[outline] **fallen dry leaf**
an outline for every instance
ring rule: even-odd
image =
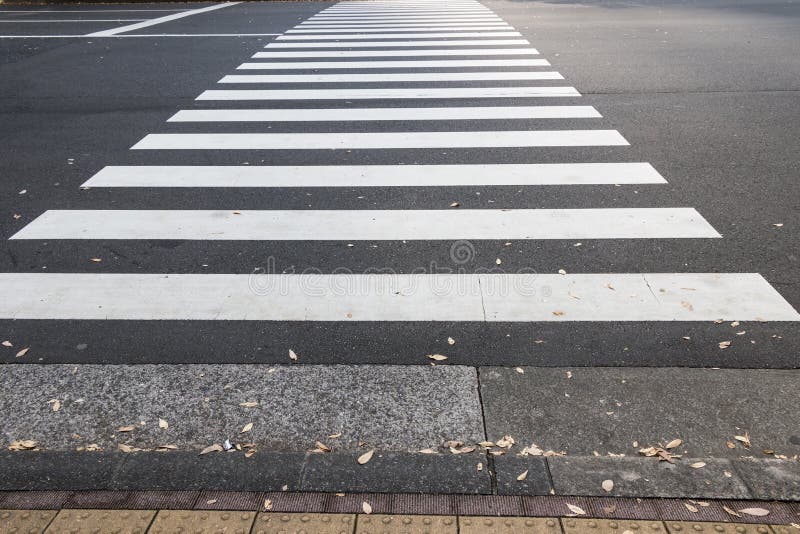
[[[206,504],[210,505],[213,504],[217,503],[219,501],[216,499],[209,499],[211,500],[207,500]]]
[[[368,515],[372,513],[372,508],[370,504],[368,502],[364,501],[362,504],[362,509],[364,513]]]
[[[745,433],[743,436],[741,435],[734,436],[734,439],[742,443],[746,448],[750,448],[751,447],[751,443],[750,438],[748,433]]]
[[[246,433],[251,431],[253,427],[253,423],[251,422],[249,423],[248,423],[241,429],[240,433]]]
[[[298,359],[298,357],[296,353],[291,349],[289,349],[289,356],[290,360],[295,361],[299,360]]]
[[[273,506],[271,499],[265,499],[264,504],[263,503],[264,510],[271,510]]]
[[[562,275],[566,275],[567,274],[566,270],[562,269],[559,269],[558,272],[558,274]]]
[[[772,225],[779,228],[784,226],[784,223],[773,223]]]
[[[477,465],[477,471],[482,471],[483,469],[483,463],[481,462],[480,461]]]
[[[722,507],[727,513],[736,517],[741,517],[741,514],[724,505]]]
[[[18,357],[22,357],[26,355],[30,349],[30,347],[25,347],[16,353],[15,357],[20,358]]]
[[[730,347],[731,343],[731,341],[722,341],[718,343],[719,348],[721,349],[725,349]]]
[[[369,462],[373,456],[374,452],[374,449],[371,450],[363,454],[357,458],[357,463],[361,465],[363,465]]]
[[[159,418],[158,423],[159,428],[164,429],[168,429],[169,427],[169,425],[167,421],[163,419]]]
[[[442,361],[448,359],[448,357],[440,354],[431,354],[426,356],[428,358],[435,361]]]
[[[458,202],[454,202],[450,204],[451,209],[452,208],[455,208],[460,206],[460,203]]]
[[[605,514],[612,514],[616,512],[617,506],[615,505],[610,505],[612,506],[604,507],[602,508]],[[631,531],[624,531],[623,534],[629,534],[627,533]],[[632,531],[631,534],[633,534]]]
[[[117,429],[118,432],[122,432],[122,433],[134,431],[136,427],[133,425],[125,425],[127,426],[122,426]]]
[[[495,261],[496,264],[498,265],[502,264],[502,260],[499,258],[498,257]]]
[[[566,505],[571,512],[577,515],[586,515],[586,512],[581,508],[577,506],[572,504],[566,503]]]
[[[2,346],[9,347],[13,347],[13,345],[10,341],[6,340],[2,342]]]
[[[438,453],[434,450],[429,448],[425,448],[427,449],[422,449],[418,451],[419,453],[426,454],[434,454]]]
[[[524,369],[520,368],[522,367],[517,367],[516,366],[515,371],[520,374],[524,374]]]
[[[342,436],[342,433],[336,433],[334,434],[328,435],[328,438],[331,439],[337,439]]]
[[[258,402],[252,401],[247,401],[249,402],[245,402],[239,403],[239,406],[247,408],[250,408],[258,406]]]
[[[452,337],[448,337],[447,340],[448,344],[450,345],[454,345],[456,341]]]
[[[699,511],[700,510],[696,507],[688,503],[683,503],[686,508],[691,512],[694,513],[698,513]]]
[[[135,448],[129,445],[125,444],[118,444],[118,450],[119,450],[124,453],[129,453],[134,452]]]
[[[102,262],[102,259],[100,258],[96,258],[90,258],[90,261],[97,263]]]
[[[496,446],[502,448],[511,448],[515,442],[515,440],[510,436],[506,435],[501,438],[502,439],[496,441]]]
[[[701,461],[699,462],[697,462],[690,464],[690,467],[696,469],[702,468],[706,466],[706,463]]]
[[[37,442],[33,440],[17,440],[19,441],[14,441],[8,446],[8,450],[12,451],[16,451],[31,450],[37,448]]]
[[[553,311],[552,314],[556,316],[561,316],[565,315],[565,312],[561,311]]]
[[[56,399],[51,399],[47,404],[51,404],[51,408],[53,412],[57,412],[61,409],[61,404],[60,400]]]
[[[611,492],[614,488],[614,484],[613,480],[607,479],[602,482],[601,486],[603,490],[607,492]]]
[[[667,449],[671,449],[679,447],[682,443],[683,443],[681,439],[674,439],[668,443],[664,448]]]
[[[745,514],[759,517],[769,515],[770,511],[763,508],[753,507],[755,508],[748,508],[737,510],[741,513]]]
[[[527,477],[529,471],[527,470],[526,470],[517,476],[517,481],[524,481]]]
[[[319,441],[315,441],[315,446],[319,451],[324,452],[331,452],[332,449],[323,443]]]
[[[217,444],[215,443],[203,449],[200,453],[200,455],[204,455],[213,452],[221,452],[224,450],[222,446],[223,445]]]

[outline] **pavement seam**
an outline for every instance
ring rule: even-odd
[[[478,399],[480,406],[484,441],[489,441],[486,423],[486,417],[481,389],[480,367],[475,366],[477,393]],[[493,455],[489,454],[488,450],[484,452],[486,460],[486,468],[489,475],[490,487],[490,494],[497,495],[497,478],[495,468]]]

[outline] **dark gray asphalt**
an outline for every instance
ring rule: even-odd
[[[128,149],[149,132],[205,131],[199,125],[164,123],[176,110],[195,108],[194,98],[263,47],[270,37],[156,37],[97,39],[0,39],[0,272],[58,272],[249,273],[274,256],[278,271],[314,267],[326,273],[343,266],[358,272],[381,266],[404,272],[432,264],[449,267],[450,242],[363,242],[347,248],[346,242],[8,241],[8,237],[49,209],[441,209],[458,200],[464,208],[617,207],[694,206],[725,238],[718,240],[587,240],[577,249],[571,241],[475,242],[477,257],[463,268],[472,271],[493,266],[498,256],[509,271],[526,267],[541,272],[759,272],[796,308],[800,308],[798,156],[800,147],[800,4],[794,2],[489,2],[485,4],[526,36],[568,83],[586,95],[579,100],[604,114],[591,127],[618,129],[632,144],[625,148],[343,151],[310,151],[300,154],[306,164],[495,163],[587,161],[649,161],[668,180],[668,185],[539,187],[180,190],[80,189],[79,185],[104,166],[132,164],[296,164],[299,153],[243,151],[152,154]],[[605,365],[757,367],[797,367],[800,327],[795,323],[743,324],[747,341],[720,352],[715,343],[731,336],[728,324],[646,323],[484,324],[466,323],[350,324],[178,323],[59,321],[0,321],[0,337],[31,349],[24,359],[15,359],[15,349],[1,348],[0,361],[61,362],[286,362],[286,347],[294,347],[308,363],[418,363],[456,337],[449,362],[472,365]],[[280,33],[331,4],[322,2],[247,3],[139,30],[137,34],[182,33]],[[83,33],[117,26],[49,23],[0,26],[0,34]],[[455,125],[408,123],[407,130],[508,128],[508,123],[459,121]],[[566,129],[578,125],[577,120],[517,121],[519,129]],[[213,125],[213,131],[257,132],[261,124]],[[275,123],[270,132],[304,132],[304,124]],[[314,131],[352,130],[358,126],[320,125]],[[397,130],[398,125],[373,123],[365,131]],[[277,102],[275,107],[314,106],[313,102]],[[399,102],[374,102],[370,106],[398,106]],[[536,104],[560,104],[553,99],[537,99]],[[481,100],[485,106],[510,103]],[[432,100],[420,105],[446,105]]]

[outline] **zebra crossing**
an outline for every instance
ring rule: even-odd
[[[629,162],[622,151],[631,145],[618,130],[592,127],[601,114],[594,106],[579,105],[581,96],[521,34],[478,1],[351,1],[336,3],[285,32],[195,99],[196,108],[178,110],[166,123],[197,128],[192,131],[149,132],[130,149],[152,155],[152,165],[108,165],[82,185],[122,192],[122,188],[210,188],[261,188],[438,187],[512,185],[530,187],[639,184],[666,184],[666,180],[648,162]],[[800,314],[758,273],[556,273],[504,272],[499,262],[495,273],[334,273],[332,266],[322,265],[323,274],[161,273],[0,273],[0,318],[32,320],[390,322],[502,322],[711,321],[716,320],[799,321]],[[11,240],[169,240],[273,242],[373,241],[723,239],[697,208],[681,206],[557,209],[374,209],[230,210],[98,209],[49,209],[12,236]],[[317,151],[371,151],[377,159],[397,149],[431,150],[467,148],[484,160],[473,164],[303,165],[305,152]],[[620,151],[616,160],[510,163],[495,160],[490,148],[555,149],[563,147]],[[512,122],[504,129],[441,127],[461,121],[516,120],[584,120],[586,125],[569,129],[520,129]],[[264,165],[213,164],[216,156],[232,151],[254,151],[265,156]],[[202,151],[206,165],[159,165],[161,154]],[[266,132],[266,125],[304,122],[301,132]],[[345,125],[365,126],[377,123],[388,125],[380,131],[353,131]],[[269,165],[271,154],[281,152],[291,165]],[[494,99],[504,100],[504,106],[480,104]],[[403,129],[406,122],[428,129]],[[273,71],[277,74],[246,74],[250,71]]]

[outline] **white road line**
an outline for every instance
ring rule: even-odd
[[[0,20],[0,23],[63,23],[86,22],[127,22],[149,20],[147,19],[57,19],[59,20],[51,19],[29,20],[9,19],[11,20]]]
[[[130,34],[108,35],[91,37],[83,34],[61,35],[0,35],[0,39],[79,39],[114,38],[161,38],[165,37],[192,38],[219,37],[244,37],[269,36],[282,35],[277,33],[255,33],[251,34]]]
[[[385,132],[283,133],[229,133],[149,134],[131,148],[135,150],[315,150],[418,148],[422,149],[445,148],[597,146],[627,146],[628,142],[615,130],[558,130],[548,131],[536,130],[535,131]]]
[[[602,116],[592,106],[513,106],[509,107],[471,107],[404,108],[287,109],[205,109],[181,110],[171,117],[167,122],[266,122],[329,121],[393,121],[510,119],[583,118],[597,118]]]
[[[260,52],[254,57],[266,59],[305,58],[339,58],[362,57],[400,57],[423,56],[427,57],[442,56],[484,56],[507,55],[539,55],[538,49],[530,48],[506,48],[504,49],[437,49],[415,50],[386,50],[318,51],[300,51]]]
[[[499,186],[508,185],[531,186],[556,185],[647,184],[662,184],[667,182],[648,162],[626,163],[495,164],[453,165],[274,166],[108,166],[102,169],[81,186],[88,187],[288,187],[426,187],[451,186]]]
[[[455,26],[440,25],[432,26],[420,26],[408,24],[403,24],[399,25],[379,26],[365,28],[361,26],[350,27],[344,26],[327,26],[323,28],[300,28],[293,30],[286,30],[286,33],[296,34],[303,33],[369,33],[413,31],[418,32],[422,31],[429,32],[435,31],[440,32],[458,32],[468,30],[511,30],[515,29],[507,24],[459,24]]]
[[[358,18],[341,16],[336,17],[318,18],[311,18],[301,24],[370,24],[383,23],[414,22],[442,22],[442,17],[416,16],[417,17],[401,16],[365,17]],[[447,22],[453,23],[498,22],[504,22],[504,20],[498,17],[478,16],[472,17],[446,17]]]
[[[535,67],[550,66],[549,61],[542,59],[512,59],[502,60],[492,59],[488,60],[415,60],[361,61],[289,62],[263,62],[245,63],[239,66],[236,70],[278,70],[301,69],[309,70],[324,69],[360,69],[415,68],[492,67]],[[258,52],[252,57],[259,59],[270,56],[262,56],[263,52]]]
[[[143,28],[152,26],[190,16],[202,13],[232,6],[242,2],[226,2],[205,7],[181,12],[153,19],[138,23],[93,33],[87,34],[90,37],[97,37],[110,36]]]
[[[371,27],[390,26],[400,24],[416,24],[422,26],[438,26],[445,24],[448,26],[455,26],[459,24],[493,24],[504,23],[503,19],[486,19],[488,18],[455,20],[449,18],[444,23],[440,17],[435,17],[427,20],[403,19],[377,20],[308,20],[297,25],[295,28],[317,28],[329,26],[348,26]]]
[[[385,32],[389,31],[396,32],[405,32],[434,31],[447,32],[445,31],[459,32],[477,30],[505,30],[509,29],[513,30],[512,26],[504,25],[472,25],[470,26],[460,25],[453,27],[443,27],[439,26],[433,27],[405,26],[396,26],[377,28],[355,28],[351,27],[336,29],[338,28],[314,29],[297,29],[287,30],[286,34],[306,34],[329,33],[346,33],[350,34],[355,33],[361,34]]]
[[[230,84],[275,83],[351,83],[451,81],[548,80],[563,80],[563,76],[557,72],[546,71],[530,72],[468,72],[404,73],[358,74],[313,74],[291,75],[228,75],[222,78],[218,83]]]
[[[279,40],[347,40],[370,39],[410,39],[443,38],[492,37],[520,37],[521,33],[513,31],[487,31],[481,32],[425,33],[387,33],[363,35],[364,34],[325,34],[303,35],[282,35],[276,38]]]
[[[359,47],[364,48],[411,47],[419,49],[425,47],[450,46],[454,47],[463,46],[493,46],[516,45],[531,45],[527,39],[501,39],[493,40],[487,39],[485,40],[437,40],[415,41],[381,41],[359,42],[313,42],[309,43],[295,42],[272,42],[266,45],[265,48],[354,48]]]
[[[550,97],[577,97],[581,95],[572,87],[526,87],[511,86],[507,87],[434,88],[391,88],[361,89],[308,89],[286,90],[205,90],[195,100],[224,100],[228,101],[245,100],[337,100],[360,99],[437,99],[460,98],[527,98]]]
[[[94,10],[74,9],[72,10],[0,10],[0,13],[75,13],[79,14],[86,13],[98,13],[121,12],[130,12],[134,13],[139,12],[182,12],[186,9],[120,9]]]
[[[145,320],[354,321],[471,321],[479,322],[664,321],[799,321],[800,314],[758,273],[686,273],[530,274],[215,274],[1,273],[0,278],[0,317],[4,319]]]
[[[521,240],[588,239],[717,238],[721,237],[697,211],[691,208],[613,208],[609,209],[542,209],[502,210],[498,209],[456,210],[245,210],[237,211],[211,210],[48,210],[10,238],[16,240],[42,239],[163,240],[274,240],[278,241],[377,240],[444,240],[517,239]]]

